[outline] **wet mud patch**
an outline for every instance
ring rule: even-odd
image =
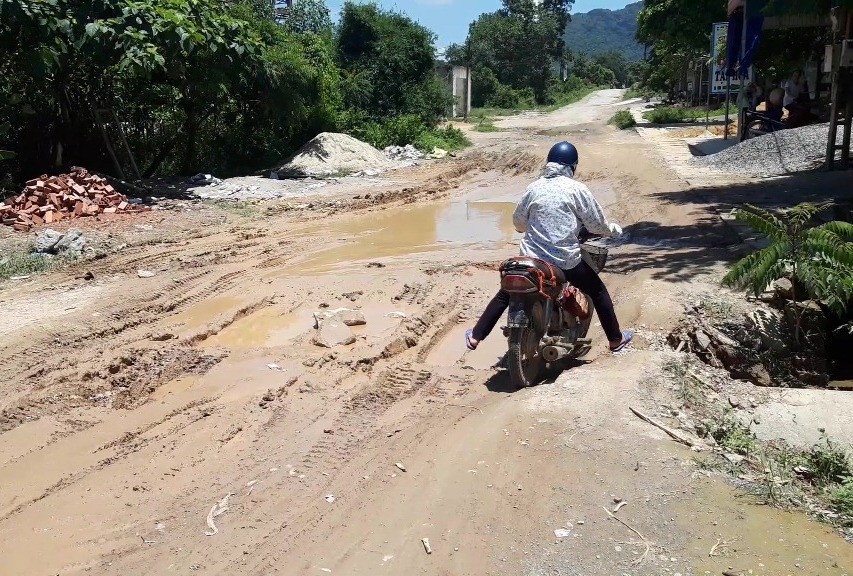
[[[32,422],[48,415],[63,415],[74,409],[96,406],[117,409],[132,409],[144,404],[152,393],[166,383],[181,377],[191,375],[203,375],[223,359],[226,355],[205,353],[189,348],[177,346],[168,348],[129,349],[120,356],[106,361],[96,369],[86,371],[73,378],[67,375],[62,378],[60,383],[41,387],[0,412],[0,433],[9,431],[27,422]]]
[[[107,370],[108,374],[105,379],[103,374],[98,374],[105,382],[102,388],[107,388],[107,392],[94,397],[99,400],[102,398],[115,409],[132,409],[146,402],[151,394],[155,392],[162,385],[182,377],[193,375],[203,375],[224,358],[224,354],[203,353],[192,348],[174,347],[175,348],[132,350],[110,365]],[[113,394],[105,397],[109,392]]]

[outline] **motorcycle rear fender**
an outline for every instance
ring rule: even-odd
[[[525,328],[530,326],[530,307],[526,299],[516,298],[510,300],[508,311],[508,328]]]
[[[511,297],[508,309],[508,328],[523,328],[532,327],[532,312],[534,304],[538,300],[543,300],[545,327],[549,326],[552,317],[555,311],[553,301],[544,299],[537,295],[529,295],[525,297],[519,295],[519,297]]]

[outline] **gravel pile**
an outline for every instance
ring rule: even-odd
[[[776,176],[813,169],[821,164],[825,157],[829,128],[827,123],[771,133],[747,140],[718,153],[693,159],[697,165],[716,170],[757,177],[764,176]],[[841,144],[843,135],[839,131],[837,143]]]

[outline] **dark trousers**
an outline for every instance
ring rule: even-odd
[[[594,304],[596,312],[609,341],[621,341],[622,334],[609,293],[599,276],[584,260],[579,265],[572,269],[564,271],[567,281],[590,297]],[[509,293],[501,290],[489,303],[473,330],[473,338],[479,341],[483,340],[489,335],[508,307],[510,298]]]

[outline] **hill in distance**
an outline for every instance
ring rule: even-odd
[[[615,51],[620,52],[630,61],[643,60],[643,46],[635,41],[635,37],[637,26],[637,16],[644,3],[636,1],[619,10],[596,9],[586,13],[572,14],[571,22],[567,26],[565,37],[567,47],[574,53],[585,53],[592,56],[605,52]]]

